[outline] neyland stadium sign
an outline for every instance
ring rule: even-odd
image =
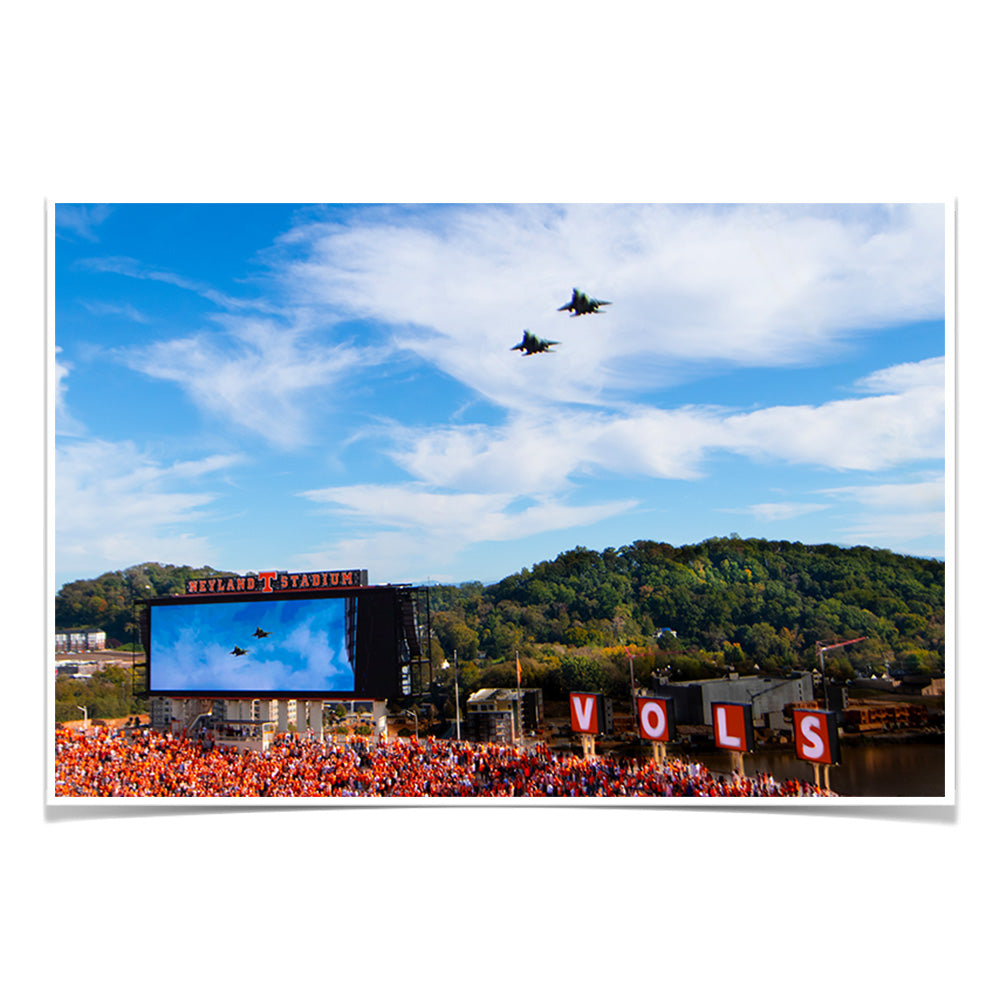
[[[200,595],[246,593],[266,594],[284,592],[300,592],[366,586],[368,582],[367,570],[349,570],[293,573],[278,571],[268,571],[240,576],[210,577],[188,580],[185,595]]]

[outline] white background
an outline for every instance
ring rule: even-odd
[[[176,3],[164,7],[100,1],[88,4],[42,3],[7,14],[0,49],[3,101],[3,411],[6,451],[3,599],[8,656],[4,735],[9,823],[6,845],[7,979],[92,997],[132,989],[144,997],[276,990],[511,996],[526,992],[595,996],[637,990],[787,996],[808,981],[815,996],[937,995],[975,982],[991,945],[996,791],[990,741],[996,579],[994,490],[997,182],[994,34],[974,4],[782,3],[683,5],[512,2],[500,7],[460,4]],[[949,696],[957,699],[957,807],[846,809],[556,807],[205,809],[45,808],[45,682],[49,669],[46,476],[45,201],[195,200],[200,201],[937,201],[954,198],[958,209],[957,474],[957,549],[952,550]]]

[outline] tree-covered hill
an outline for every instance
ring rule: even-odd
[[[185,592],[187,580],[225,574],[208,566],[198,569],[148,562],[119,571],[107,572],[94,579],[73,581],[62,586],[55,597],[55,625],[57,630],[90,627],[105,631],[111,646],[133,642],[134,623],[133,601]]]
[[[679,663],[684,654],[721,667],[775,669],[816,665],[816,642],[826,645],[863,635],[868,640],[831,655],[853,668],[890,668],[933,672],[944,668],[944,562],[902,555],[880,549],[730,537],[678,547],[649,540],[598,552],[579,547],[489,586],[473,583],[432,589],[433,626],[443,652],[464,658],[511,659],[517,650],[522,657],[545,643],[568,649],[630,645],[669,652]]]
[[[631,652],[638,682],[668,665],[674,678],[705,676],[727,670],[770,671],[816,666],[816,642],[826,645],[865,635],[866,641],[827,654],[827,667],[833,675],[881,673],[885,667],[910,673],[943,671],[945,563],[862,546],[850,548],[729,536],[678,547],[650,540],[600,552],[579,547],[488,586],[476,581],[430,588],[433,632],[432,657],[436,664],[457,652],[463,670],[461,685],[465,693],[477,686],[512,684],[515,652],[520,656],[525,681],[556,695],[586,683],[611,691],[621,690]],[[133,641],[133,599],[184,592],[188,579],[225,574],[224,570],[146,563],[62,586],[56,598],[56,628],[91,626],[106,630],[111,645]]]

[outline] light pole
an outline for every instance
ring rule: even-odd
[[[132,632],[131,669],[131,696],[135,697],[136,647],[140,631],[137,619],[137,611],[136,588],[134,581],[127,571],[121,571],[121,576],[129,588],[132,607],[130,620],[126,628]],[[144,584],[143,589],[147,591],[152,589],[149,584]]]
[[[455,698],[456,724],[456,740],[461,741],[460,720],[460,699],[459,690],[458,663],[457,650],[453,650],[454,674]]]
[[[634,654],[629,653],[628,656],[630,671],[631,690],[633,714],[634,726],[637,733],[639,726],[638,722],[636,694],[633,663],[634,661]]]
[[[862,641],[868,637],[861,636],[857,638],[825,646],[821,646],[817,641],[817,648],[819,656],[824,698],[824,708],[829,711],[829,706],[827,690],[827,683],[825,671],[824,652],[828,650],[838,648]]]

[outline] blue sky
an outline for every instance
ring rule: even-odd
[[[946,354],[946,214],[945,205],[476,205],[59,204],[53,208],[55,585],[148,560],[232,571],[368,568],[371,582],[493,581],[580,544],[597,550],[651,538],[679,545],[722,534],[870,546],[941,558],[945,556]],[[601,315],[574,317],[558,310],[575,287],[612,302]],[[560,343],[550,354],[527,357],[510,350],[525,329]]]

